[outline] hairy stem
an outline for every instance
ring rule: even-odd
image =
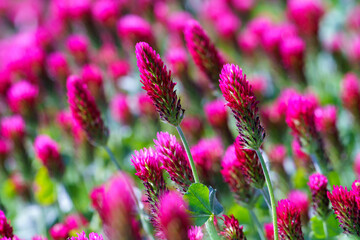
[[[206,228],[211,240],[220,240],[220,239],[216,230],[214,223],[214,215],[213,215],[206,221],[205,226],[206,224]]]
[[[176,126],[176,128],[179,134],[185,148],[185,150],[187,154],[190,164],[193,175],[195,182],[196,183],[200,183],[198,175],[193,158],[191,154],[189,146],[182,130],[180,126]]]
[[[276,205],[275,200],[274,193],[270,177],[268,170],[262,155],[259,149],[257,149],[256,152],[260,160],[262,166],[266,181],[269,192],[270,198],[272,215],[274,230],[274,240],[279,240],[278,235],[277,217],[276,210]]]

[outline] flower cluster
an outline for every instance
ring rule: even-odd
[[[225,239],[230,240],[246,240],[246,238],[243,232],[243,226],[241,226],[240,227],[239,222],[233,215],[229,216],[223,215],[224,225],[224,229],[221,233],[224,237]]]
[[[277,213],[278,219],[277,223],[279,228],[279,235],[280,239],[288,240],[292,239],[296,239],[303,240],[304,238],[301,227],[300,211],[293,202],[290,201],[286,199],[284,200],[280,200],[277,207],[276,211]]]

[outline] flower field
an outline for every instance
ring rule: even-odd
[[[0,0],[0,240],[246,240],[345,240],[360,239],[360,2],[351,0]]]

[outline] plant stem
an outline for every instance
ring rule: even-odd
[[[252,208],[250,208],[249,211],[251,217],[253,222],[254,223],[256,227],[261,240],[265,240],[264,235],[261,224],[260,223]]]
[[[327,220],[323,219],[323,230],[324,228],[325,239],[328,239],[328,231],[326,221]]]
[[[206,224],[206,228],[211,240],[220,240],[219,235],[218,237],[217,231],[214,224],[214,215],[213,215],[206,221],[205,226]]]
[[[115,157],[112,152],[109,148],[108,146],[103,146],[104,150],[105,149],[109,156],[112,162],[114,163],[118,170],[121,170],[121,167],[118,162],[117,162]]]
[[[271,205],[270,201],[269,196],[267,193],[264,188],[263,189],[259,189],[261,192],[267,205],[269,208],[270,209],[271,209]]]
[[[176,128],[179,134],[185,148],[185,150],[187,154],[190,164],[193,175],[196,184],[200,182],[199,179],[195,165],[190,149],[183,132],[180,126],[176,126]]]
[[[266,181],[269,192],[271,204],[272,215],[274,230],[274,240],[279,240],[278,235],[277,217],[276,210],[276,206],[274,194],[272,185],[270,177],[268,172],[267,167],[264,160],[262,155],[259,149],[257,149],[256,152],[260,160],[262,166]]]

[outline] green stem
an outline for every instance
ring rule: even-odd
[[[254,223],[256,227],[261,240],[265,240],[264,233],[263,234],[263,229],[259,221],[252,208],[250,208],[249,211],[251,217],[253,222]]]
[[[206,221],[205,226],[206,224],[206,228],[211,240],[220,240],[220,239],[216,230],[214,223],[214,215],[213,215]]]
[[[323,225],[325,237],[325,239],[328,239],[328,231],[326,221],[325,219],[321,220],[323,221]]]
[[[112,152],[109,148],[108,146],[103,146],[104,150],[105,149],[109,156],[112,162],[114,163],[118,170],[121,170],[121,167],[118,162],[117,162],[115,157]]]
[[[270,199],[269,200],[269,195],[267,193],[264,188],[263,189],[259,189],[263,196],[266,203],[270,210],[271,206]]]
[[[199,179],[195,165],[190,149],[183,132],[180,126],[176,126],[176,128],[179,134],[185,148],[185,150],[187,154],[189,160],[193,175],[196,184],[200,182]]]
[[[270,177],[268,172],[267,167],[264,160],[262,155],[259,149],[257,149],[256,152],[260,160],[262,166],[266,181],[269,192],[271,204],[272,217],[273,221],[274,231],[274,240],[279,240],[278,235],[277,217],[276,210],[276,206],[274,194],[272,185]]]

